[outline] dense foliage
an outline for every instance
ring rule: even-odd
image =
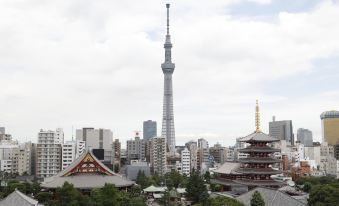
[[[251,200],[250,204],[251,202],[251,206],[265,206],[265,204],[264,200],[261,195],[260,193],[261,192],[255,191],[252,196]]]
[[[146,206],[145,201],[140,195],[133,192],[128,193],[120,191],[112,184],[105,184],[104,188],[96,189],[92,190],[89,195],[83,195],[80,191],[73,187],[73,185],[66,182],[61,188],[57,188],[56,192],[53,194],[46,192],[42,192],[37,195],[37,199],[42,203],[43,203],[47,206],[61,206],[65,205],[74,206],[109,206],[113,205],[118,206]]]
[[[339,180],[329,176],[325,176],[321,177],[307,177],[299,178],[296,182],[304,192],[309,192],[309,194],[308,205],[313,206],[333,206],[338,205],[339,201]]]
[[[194,203],[201,203],[204,205],[206,205],[209,195],[208,196],[207,190],[203,177],[197,171],[193,171],[188,179],[188,182],[186,188],[186,192],[187,192],[186,196]]]
[[[181,187],[185,187],[187,183],[188,179],[185,175],[181,175],[180,173],[176,171],[172,171],[168,173],[167,173],[163,176],[159,176],[158,174],[152,175],[154,176],[147,177],[144,172],[139,170],[136,181],[137,184],[141,186],[142,189],[144,189],[150,186],[150,185],[159,186],[167,186],[169,189]]]

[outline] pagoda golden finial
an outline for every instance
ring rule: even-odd
[[[260,114],[258,100],[256,100],[256,109],[255,118],[256,132],[257,133],[261,132],[260,127]]]

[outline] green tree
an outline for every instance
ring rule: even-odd
[[[35,197],[39,202],[39,203],[43,203],[44,204],[49,203],[47,202],[53,198],[53,194],[48,192],[40,192],[38,193],[37,193]]]
[[[201,203],[206,204],[208,197],[207,189],[204,183],[204,181],[200,174],[196,171],[193,171],[188,179],[188,182],[186,188],[186,192],[187,192],[186,196],[195,203]]]
[[[175,170],[171,171],[171,172],[166,174],[165,176],[166,178],[166,182],[168,186],[172,187],[177,188],[182,184],[183,180],[183,176],[177,171],[173,171]]]
[[[144,189],[152,184],[150,180],[150,178],[149,178],[145,175],[144,171],[139,170],[137,176],[136,183],[141,186],[142,189]]]
[[[258,191],[255,191],[253,195],[252,194],[251,202],[251,206],[265,206],[265,204],[264,200],[261,195]]]
[[[303,185],[303,191],[308,193],[309,192],[311,191],[312,185],[311,183],[307,182],[306,181]]]
[[[211,175],[210,177],[210,172],[208,171],[206,171],[205,175],[204,173],[204,178],[207,183],[210,183]]]
[[[76,189],[75,189],[73,185],[67,182],[65,182],[62,187],[57,188],[53,200],[49,202],[49,205],[58,206],[68,205],[69,206],[79,206],[84,205],[83,201],[83,197],[81,193]]]
[[[339,201],[339,186],[338,184],[334,184],[332,185],[319,185],[313,186],[309,195],[308,204],[311,206],[334,206],[338,205]]]

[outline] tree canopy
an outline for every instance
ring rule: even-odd
[[[203,177],[196,171],[193,171],[188,179],[188,182],[186,188],[187,195],[186,195],[189,199],[195,203],[201,203],[206,204],[206,202],[208,199],[209,195],[208,195],[206,186],[205,186]]]
[[[260,192],[256,191],[255,191],[252,196],[251,201],[251,206],[265,206],[265,204],[264,200],[261,195]]]

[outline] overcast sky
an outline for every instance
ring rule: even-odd
[[[182,144],[190,139],[205,138],[212,144],[219,142],[225,145],[234,145],[236,137],[244,136],[254,131],[255,99],[260,101],[263,131],[268,133],[268,123],[274,114],[277,120],[293,120],[294,131],[301,127],[310,129],[314,132],[315,140],[321,141],[321,124],[319,115],[324,111],[339,109],[339,1],[319,0],[172,0],[170,10],[173,60],[176,65],[173,78],[175,126],[177,144]],[[32,140],[36,142],[39,129],[64,128],[66,139],[71,139],[72,128],[91,127],[112,129],[115,138],[120,138],[123,144],[134,136],[133,131],[142,131],[142,121],[149,119],[158,121],[158,134],[161,130],[163,77],[160,65],[164,60],[164,42],[166,15],[165,1],[153,0],[142,1],[128,0],[59,0],[55,1],[35,0],[0,0],[0,126],[5,126],[8,132],[20,141]]]

